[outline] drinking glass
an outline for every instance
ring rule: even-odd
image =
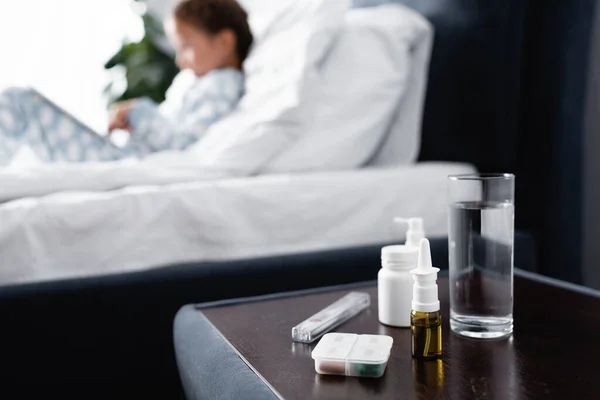
[[[469,337],[486,339],[509,337],[513,330],[513,258],[514,236],[514,187],[515,177],[511,174],[471,174],[449,176],[448,186],[449,204],[449,264],[450,286],[450,325],[453,332]]]

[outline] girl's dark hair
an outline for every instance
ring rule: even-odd
[[[253,37],[248,22],[247,14],[241,6],[234,0],[182,0],[177,3],[174,12],[175,18],[181,21],[189,23],[205,31],[210,34],[216,34],[225,29],[230,29],[236,34],[236,50],[240,63],[245,60],[250,50],[253,41]]]

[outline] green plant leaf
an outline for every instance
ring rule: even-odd
[[[104,69],[111,69],[117,66],[123,66],[125,70],[126,88],[122,94],[114,94],[115,82],[109,82],[103,90],[108,97],[109,104],[119,101],[146,96],[157,102],[164,101],[166,91],[179,71],[172,56],[164,52],[157,44],[164,36],[162,24],[148,12],[141,16],[144,25],[145,35],[139,42],[125,43],[120,48],[104,65]],[[135,0],[140,2],[145,0]]]

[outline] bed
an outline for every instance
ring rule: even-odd
[[[142,162],[130,162],[44,166],[1,171],[0,240],[0,284],[75,278],[144,270],[175,263],[240,259],[404,241],[404,228],[393,225],[394,216],[423,217],[428,237],[446,236],[446,176],[476,170],[468,164],[447,162],[414,163],[419,150],[421,118],[433,32],[428,22],[418,14],[400,5],[387,5],[361,10],[340,10],[348,5],[342,1],[306,0],[316,10],[301,18],[311,21],[318,46],[311,39],[297,45],[311,60],[296,76],[285,70],[282,87],[271,83],[279,76],[275,70],[262,71],[265,56],[274,67],[288,59],[269,60],[273,50],[305,37],[303,20],[291,28],[256,26],[258,44],[247,64],[249,93],[241,101],[239,111],[222,122],[200,142],[209,144],[182,154],[160,154]],[[302,103],[319,102],[314,115],[308,113]],[[294,18],[306,10],[290,2]],[[278,88],[275,96],[263,87],[266,81]],[[269,117],[257,124],[256,109]],[[324,37],[332,42],[329,51],[323,48]],[[362,53],[359,62],[354,53],[357,47]],[[282,121],[294,128],[284,130]],[[313,86],[317,71],[321,79]]]
[[[268,175],[255,177],[141,187],[131,187],[108,192],[59,193],[42,197],[17,200],[0,206],[1,240],[5,246],[0,255],[0,283],[8,283],[69,278],[139,270],[181,262],[248,258],[261,256],[321,250],[391,242],[403,240],[405,228],[392,224],[394,216],[423,216],[427,234],[432,237],[446,236],[446,175],[472,172],[473,168],[466,164],[426,162],[407,167],[298,175]]]

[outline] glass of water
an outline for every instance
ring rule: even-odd
[[[449,202],[449,263],[450,285],[450,325],[453,332],[469,337],[485,339],[501,338],[509,336],[513,330],[513,258],[514,236],[514,189],[515,177],[511,174],[472,174],[449,176],[448,188]]]

